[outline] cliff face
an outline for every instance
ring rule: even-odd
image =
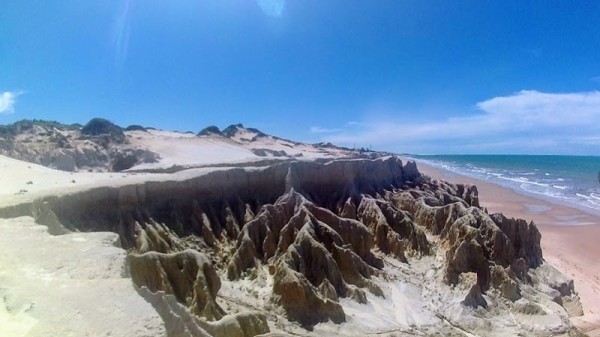
[[[397,297],[390,285],[419,289],[411,300],[423,307],[423,316],[432,318],[418,324],[399,324],[407,331],[455,333],[455,329],[477,332],[496,327],[499,334],[545,335],[547,327],[552,327],[551,333],[567,333],[572,329],[566,311],[559,305],[577,302],[572,283],[565,281],[546,286],[543,276],[558,273],[543,264],[539,233],[534,224],[496,214],[489,215],[480,207],[476,188],[434,180],[419,173],[414,163],[403,164],[397,157],[374,160],[338,160],[327,163],[305,162],[284,163],[258,169],[234,169],[217,171],[188,180],[156,182],[111,188],[103,187],[67,196],[39,199],[33,206],[33,213],[40,219],[50,219],[55,228],[73,231],[111,231],[119,234],[122,246],[129,251],[129,268],[134,282],[161,312],[167,312],[173,297],[191,313],[191,330],[198,329],[217,336],[223,322],[239,336],[268,332],[267,320],[277,330],[293,332],[277,324],[282,318],[295,322],[307,330],[320,323],[330,321],[337,324],[358,324],[346,311],[363,304],[366,311],[375,303]],[[265,280],[266,298],[261,298],[244,314],[228,313],[218,295],[224,281],[227,299],[237,283]],[[257,308],[257,302],[273,309]],[[242,300],[230,299],[229,306]],[[511,315],[515,319],[507,323],[505,318]],[[528,320],[536,323],[523,328]]]

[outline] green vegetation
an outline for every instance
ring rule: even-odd
[[[56,121],[52,121],[35,119],[31,120],[23,119],[12,124],[6,125],[0,125],[0,138],[11,139],[15,136],[30,130],[35,126],[39,126],[50,130],[54,128],[61,130],[77,130],[81,128],[81,124],[73,124],[69,125],[60,123]]]
[[[211,125],[201,130],[197,135],[199,136],[203,136],[207,135],[216,134],[221,135],[221,132],[217,126]]]
[[[82,128],[81,133],[84,135],[92,136],[105,135],[113,135],[111,134],[119,135],[123,135],[123,129],[108,120],[100,118],[95,118],[91,120]]]
[[[148,129],[140,125],[130,125],[125,128],[125,131],[142,131],[147,132]]]
[[[222,131],[222,135],[226,137],[231,137],[237,133],[238,128],[242,128],[245,127],[241,124],[234,124],[236,125],[231,125],[226,128]]]
[[[104,147],[107,148],[109,142],[122,143],[125,141],[125,135],[122,128],[116,125],[110,121],[105,119],[99,118],[94,118],[87,123],[81,130],[82,136],[95,137],[93,138],[103,137],[105,140],[99,143]]]

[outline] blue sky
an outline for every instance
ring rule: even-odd
[[[43,1],[5,1],[0,12],[0,124],[30,118],[84,123],[94,117],[105,117],[121,125],[138,124],[174,130],[197,131],[210,124],[221,127],[240,122],[275,135],[308,142],[329,141],[342,145],[415,153],[475,153],[600,154],[600,1],[415,1],[217,0],[122,0],[88,1],[59,0]]]

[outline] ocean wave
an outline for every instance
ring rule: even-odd
[[[527,184],[545,187],[550,187],[550,185],[548,184],[536,181],[533,181],[523,177],[514,178],[510,177],[501,177],[501,179],[510,181],[523,184]]]
[[[558,167],[556,172],[546,168],[542,169],[531,167],[520,169],[514,169],[514,165],[492,167],[480,166],[475,163],[469,163],[458,161],[446,161],[435,159],[433,160],[424,160],[424,163],[452,172],[487,181],[528,194],[536,195],[548,200],[596,210],[600,212],[600,189],[590,189],[589,183],[580,179],[579,173],[563,172],[563,167]]]
[[[521,189],[527,192],[544,195],[549,197],[562,198],[566,196],[561,192],[557,191],[550,186],[542,184],[528,184],[524,183],[520,185]]]
[[[600,205],[600,198],[591,195],[586,195],[578,193],[576,193],[577,196],[582,198],[586,200],[588,202],[594,205]]]

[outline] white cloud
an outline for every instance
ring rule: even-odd
[[[476,104],[479,108],[487,113],[486,117],[494,121],[517,123],[517,127],[524,128],[583,126],[588,126],[588,123],[600,121],[600,91],[577,93],[556,94],[544,93],[536,91],[522,91],[514,95],[503,97],[498,97]]]
[[[10,114],[14,112],[14,107],[16,103],[16,98],[22,93],[18,92],[7,92],[9,91],[1,93],[0,96],[0,114]]]
[[[600,91],[556,94],[539,92],[532,90],[524,90],[509,96],[497,97],[477,103],[477,113],[468,116],[450,117],[441,120],[405,123],[401,118],[394,120],[371,120],[361,123],[361,128],[356,131],[347,130],[325,137],[324,141],[329,141],[341,144],[373,144],[383,148],[403,152],[472,153],[502,152],[507,153],[544,153],[593,152],[600,153]]]

